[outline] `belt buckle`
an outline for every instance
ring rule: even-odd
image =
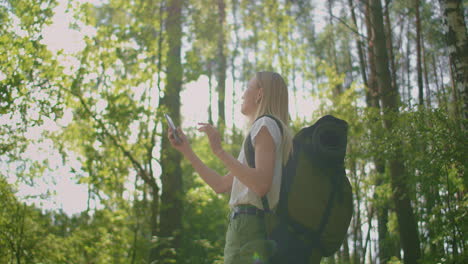
[[[246,210],[247,208],[238,207],[234,207],[231,212],[230,215],[230,219],[232,220],[234,219],[241,214],[246,212],[248,210]]]
[[[232,220],[234,220],[238,214],[239,213],[234,210],[232,210],[229,215],[229,219]]]

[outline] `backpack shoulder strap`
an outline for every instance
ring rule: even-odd
[[[247,163],[251,168],[255,168],[255,152],[254,145],[253,147],[250,131],[246,138],[244,145],[244,152],[246,159]],[[283,133],[283,129],[280,120],[275,117],[271,115],[263,115],[254,120],[256,121],[265,116],[270,118],[274,120],[277,124],[280,130],[281,134]],[[262,204],[265,211],[270,211],[270,209],[268,201],[266,195],[262,197]]]

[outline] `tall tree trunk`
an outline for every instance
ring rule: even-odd
[[[377,83],[377,76],[375,64],[374,45],[375,45],[373,36],[372,25],[370,19],[371,13],[370,6],[366,3],[366,22],[368,38],[369,42],[368,57],[370,67],[369,76],[369,88],[371,96],[366,105],[380,110],[380,98]],[[388,220],[388,211],[389,207],[386,203],[384,206],[376,206],[377,210],[378,232],[378,250],[381,263],[385,263],[391,258],[391,253],[387,245],[388,230],[387,226]],[[374,159],[377,176],[375,183],[376,189],[384,183],[385,168],[385,160],[377,156]],[[374,198],[379,199],[378,193]]]
[[[426,104],[428,108],[431,108],[432,101],[431,98],[431,93],[429,84],[428,69],[427,57],[426,53],[426,49],[424,43],[424,38],[425,37],[421,36],[421,40],[422,56],[422,60],[424,68],[424,77],[426,97]]]
[[[411,92],[412,88],[411,83],[411,59],[410,61],[411,53],[411,42],[409,41],[411,34],[410,28],[410,24],[408,21],[407,30],[407,34],[406,57],[406,77],[407,97],[407,103],[410,108],[411,106],[411,102],[412,96]]]
[[[151,184],[146,184],[149,186],[152,199],[150,202],[150,207],[151,213],[150,217],[151,225],[151,238],[159,236],[159,220],[158,222],[159,214],[160,198],[159,187],[155,179],[155,175],[152,164],[153,156],[153,150],[156,145],[157,127],[155,124],[151,136],[151,146],[148,150],[148,156],[149,156],[147,161],[149,165],[151,178],[153,180]],[[163,2],[161,2],[159,8],[159,27],[157,47],[158,48],[157,69],[157,88],[159,93],[162,89],[161,81],[162,81],[161,75],[162,71],[163,55],[162,53],[164,41],[164,26],[165,6]],[[153,259],[153,260],[157,257],[157,253],[154,248],[150,250],[150,260]],[[143,195],[144,199],[146,200],[146,195]]]
[[[329,23],[332,29],[332,33],[330,35],[330,39],[331,43],[329,49],[330,54],[330,58],[335,68],[335,70],[338,74],[340,73],[337,61],[336,49],[336,45],[334,37],[334,33],[333,12],[333,4],[334,0],[328,0],[327,3],[328,10],[329,16]],[[339,83],[340,84],[336,84],[334,91],[333,91],[335,95],[341,94],[343,91],[343,84]]]
[[[344,56],[346,56],[347,60],[347,69],[344,71],[346,72],[345,85],[344,89],[346,90],[349,89],[354,81],[353,71],[353,60],[351,52],[352,48],[351,39],[346,38],[346,43],[348,44],[342,44],[346,47],[344,51]]]
[[[357,176],[356,160],[353,160],[350,162],[351,166],[350,170],[354,180],[354,184],[353,188],[355,193],[355,197],[356,205],[353,218],[353,259],[354,264],[364,263],[364,258],[362,262],[361,260],[363,251],[362,234],[361,203],[361,196],[360,181]],[[348,146],[352,148],[352,145]],[[349,151],[352,152],[352,150]]]
[[[219,27],[217,48],[218,58],[217,76],[218,90],[218,128],[221,135],[223,137],[226,124],[225,121],[225,108],[226,72],[227,62],[225,52],[225,39],[224,26],[226,18],[225,7],[226,6],[224,0],[218,0],[218,19]]]
[[[392,255],[391,247],[389,243],[389,239],[388,236],[389,232],[387,227],[388,221],[389,205],[386,201],[382,203],[382,206],[377,206],[378,235],[379,240],[378,241],[379,254],[380,263],[387,263],[390,259]],[[380,186],[383,184],[385,172],[385,164],[384,160],[377,158],[375,161],[376,170],[378,175],[375,183],[376,187]],[[381,197],[377,194],[375,194],[376,200],[385,199]]]
[[[343,243],[343,254],[342,258],[344,263],[346,264],[350,264],[351,263],[349,251],[348,237],[347,235]]]
[[[230,62],[231,70],[231,74],[233,82],[232,85],[233,89],[232,90],[232,108],[231,110],[232,126],[233,133],[237,133],[236,132],[235,112],[236,92],[236,73],[235,60],[238,55],[239,51],[239,27],[237,15],[238,9],[238,4],[237,0],[232,0],[232,5],[233,27],[235,39],[233,51],[231,55],[231,64]]]
[[[181,154],[171,147],[167,137],[166,131],[163,131],[161,151],[161,166],[162,172],[161,176],[162,188],[160,215],[160,229],[159,235],[166,243],[156,248],[160,252],[151,252],[158,253],[161,263],[168,263],[175,260],[176,256],[172,250],[161,250],[172,248],[176,250],[180,248],[180,244],[182,231],[182,173],[180,164],[181,160]],[[167,8],[166,28],[168,39],[167,68],[167,81],[164,96],[161,101],[161,105],[167,109],[176,124],[180,124],[180,93],[182,86],[182,82],[183,72],[181,62],[182,26],[182,14],[183,0],[169,0]],[[151,254],[150,262],[156,260],[157,255]]]
[[[155,187],[150,187],[150,191],[152,199],[150,202],[150,209],[151,213],[150,217],[151,237],[153,238],[159,236],[160,232],[159,231],[159,221],[158,221],[160,210],[159,190],[154,188]],[[150,263],[158,258],[158,252],[156,247],[153,247],[150,251]]]
[[[458,92],[460,102],[455,102],[461,104],[461,108],[459,112],[460,117],[466,120],[468,117],[468,41],[467,30],[464,16],[464,12],[462,0],[440,0],[443,9],[447,27],[446,41],[448,47],[454,85],[455,96]]]
[[[360,71],[363,81],[364,86],[368,88],[368,83],[366,69],[366,65],[364,57],[363,47],[363,44],[360,36],[358,35],[356,38],[356,45],[358,50],[358,54],[360,67]],[[359,33],[356,16],[354,8],[353,1],[352,0],[348,0],[348,4],[351,11],[351,16],[353,23],[353,25],[357,33]]]
[[[365,207],[368,215],[367,216],[368,228],[364,244],[363,248],[363,252],[362,254],[363,258],[362,262],[365,263],[366,263],[365,259],[367,252],[368,247],[369,249],[369,258],[372,259],[371,251],[372,245],[370,245],[371,241],[370,236],[372,228],[372,221],[374,208],[368,206],[366,200],[365,205]]]
[[[436,89],[437,99],[438,106],[437,107],[441,108],[445,108],[446,106],[443,99],[443,87],[440,86],[444,86],[443,85],[441,81],[439,81],[438,73],[437,64],[434,53],[432,55],[432,68],[435,80]]]
[[[398,91],[397,80],[397,72],[393,48],[393,37],[392,26],[391,24],[389,10],[390,0],[385,0],[385,33],[387,37],[386,45],[388,50],[388,53],[390,61],[390,65],[392,84],[392,88],[396,91]]]
[[[401,154],[402,150],[401,142],[397,141],[394,154],[388,162],[389,166],[389,173],[391,178],[393,198],[395,205],[398,221],[401,242],[404,252],[404,262],[407,264],[416,264],[420,258],[421,254],[418,230],[409,195],[409,191],[407,179],[408,178],[405,174],[405,169]],[[386,41],[382,16],[382,6],[380,0],[370,0],[371,18],[373,32],[372,37],[374,44],[374,51],[377,74],[377,81],[382,99],[382,108],[384,116],[384,125],[387,130],[391,131],[395,125],[393,120],[388,117],[398,112],[399,97],[397,91],[391,88],[391,77],[388,65],[389,61],[386,50]]]
[[[130,263],[133,264],[135,263],[137,255],[138,241],[138,235],[140,231],[139,211],[138,205],[140,202],[138,198],[138,196],[135,192],[133,199],[133,204],[134,216],[136,221],[135,225],[132,229],[133,233],[133,242],[129,253],[130,259]],[[135,191],[138,187],[138,178],[135,178],[134,187]],[[144,186],[144,194],[142,195],[146,196],[146,186]]]
[[[369,71],[368,84],[368,88],[367,86],[368,93],[366,93],[366,103],[368,107],[375,107],[380,108],[380,106],[377,86],[376,75],[375,61],[374,50],[373,48],[374,44],[372,34],[372,27],[370,19],[370,6],[366,2],[365,7],[365,16],[366,26],[368,38],[368,48],[367,50],[368,54],[367,58],[368,58]]]
[[[420,0],[414,0],[415,17],[416,31],[416,50],[417,60],[416,64],[417,68],[417,80],[418,86],[419,104],[420,106],[424,106],[424,93],[422,69],[421,48],[421,32],[420,11],[419,13],[420,5]]]

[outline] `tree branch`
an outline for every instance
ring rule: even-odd
[[[99,126],[103,131],[105,135],[107,135],[114,144],[116,146],[123,152],[124,156],[128,158],[131,162],[136,170],[138,175],[149,185],[157,190],[158,188],[157,184],[153,176],[148,174],[143,167],[124,146],[117,139],[114,135],[110,133],[105,125],[91,110],[82,96],[79,88],[83,80],[82,76],[84,69],[81,65],[79,71],[78,69],[78,74],[73,82],[70,90],[65,89],[65,91],[70,92],[71,94],[79,99],[81,104],[85,110]],[[86,57],[85,54],[81,61],[82,66]],[[86,54],[86,49],[84,53]]]
[[[360,33],[355,29],[351,26],[346,23],[346,21],[345,21],[339,17],[336,16],[331,14],[331,17],[337,20],[342,24],[348,28],[352,32],[359,37],[364,39],[367,40],[368,38],[368,37]]]

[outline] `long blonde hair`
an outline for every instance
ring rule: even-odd
[[[271,72],[257,72],[255,76],[257,82],[258,88],[263,88],[263,96],[260,102],[253,120],[254,120],[263,115],[271,115],[277,118],[282,124],[282,142],[283,156],[282,158],[283,164],[286,164],[292,151],[293,146],[291,129],[289,127],[289,101],[287,85],[279,73]]]

